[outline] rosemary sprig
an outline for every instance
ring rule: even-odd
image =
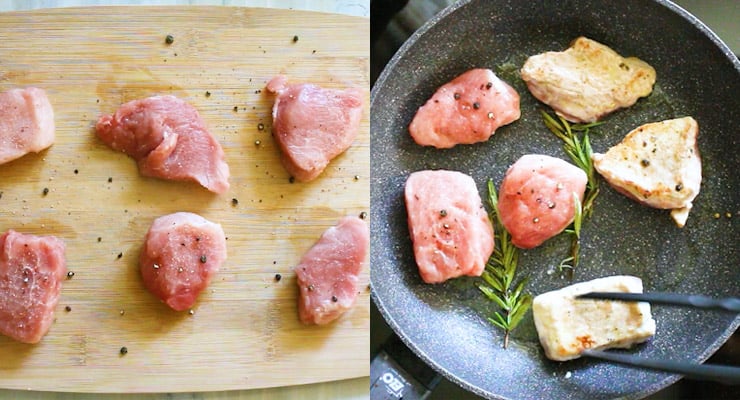
[[[503,225],[498,210],[498,197],[492,180],[488,179],[488,186],[489,193],[488,200],[492,209],[492,219],[494,226],[494,232],[498,232],[493,253],[488,261],[482,276],[484,283],[478,286],[485,296],[494,302],[500,307],[499,311],[494,312],[493,316],[488,318],[491,323],[504,330],[504,348],[508,347],[510,332],[514,330],[531,306],[533,296],[523,292],[528,278],[522,278],[515,284],[515,278],[518,260],[518,250],[511,242],[510,235]]]
[[[587,218],[591,216],[593,203],[599,192],[599,187],[598,176],[594,168],[591,158],[593,152],[589,140],[589,132],[590,128],[603,124],[603,122],[595,122],[587,124],[571,124],[566,120],[558,115],[556,119],[546,112],[541,110],[543,121],[550,131],[564,142],[564,151],[576,165],[586,173],[588,179],[582,207],[583,215]],[[576,132],[583,132],[583,137],[579,138]]]
[[[586,124],[571,124],[561,116],[554,117],[545,111],[541,111],[544,123],[550,131],[564,142],[564,151],[576,165],[586,173],[587,177],[586,189],[583,204],[574,193],[575,205],[575,215],[572,227],[565,230],[571,237],[570,256],[561,261],[558,267],[560,271],[567,270],[569,279],[572,279],[573,269],[578,266],[580,246],[580,232],[582,224],[584,218],[590,218],[593,208],[593,203],[599,193],[599,185],[598,176],[594,168],[591,157],[593,153],[588,136],[590,128],[600,125],[604,122],[597,122]],[[582,132],[582,138],[578,138],[578,132]]]
[[[570,256],[561,261],[558,267],[559,272],[567,271],[567,279],[573,279],[573,271],[579,262],[580,244],[580,235],[583,218],[583,208],[578,195],[573,193],[575,211],[574,220],[570,227],[564,231],[571,236]]]
[[[586,218],[590,217],[594,202],[599,193],[599,178],[590,155],[594,153],[591,147],[591,143],[588,139],[588,130],[604,123],[602,122],[593,122],[589,124],[576,124],[572,125],[562,117],[558,115],[556,119],[545,111],[541,111],[543,120],[548,129],[563,141],[563,149],[577,167],[581,169],[585,172],[588,179],[586,186],[586,193],[583,198],[583,214]],[[583,138],[578,137],[577,132],[583,132]]]

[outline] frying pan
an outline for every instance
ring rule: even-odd
[[[605,118],[606,123],[590,134],[594,151],[601,152],[620,141],[627,132],[644,123],[690,115],[700,123],[699,146],[703,161],[703,182],[686,227],[679,229],[672,222],[667,211],[644,207],[617,193],[602,181],[593,215],[582,227],[581,263],[573,275],[576,282],[617,274],[631,274],[642,278],[646,291],[697,293],[719,297],[740,294],[740,249],[737,242],[740,223],[740,134],[740,62],[722,42],[698,20],[669,1],[624,0],[566,1],[468,0],[450,6],[418,30],[395,55],[377,81],[371,94],[372,170],[371,193],[372,220],[371,281],[373,299],[391,328],[420,358],[449,379],[476,394],[496,399],[579,399],[642,398],[678,380],[679,376],[586,359],[560,363],[547,360],[538,342],[530,312],[513,334],[509,349],[502,349],[502,333],[485,319],[496,309],[476,289],[477,278],[460,278],[436,285],[424,284],[419,277],[408,232],[403,193],[404,182],[411,172],[424,169],[453,169],[473,176],[483,197],[487,179],[492,178],[498,187],[508,166],[525,153],[542,153],[567,159],[559,140],[545,129],[538,112],[546,107],[530,95],[517,72],[529,55],[566,48],[574,38],[583,35],[610,46],[622,55],[639,57],[657,69],[657,81],[653,94],[627,109],[616,112]],[[417,109],[444,83],[472,67],[490,67],[521,94],[522,119],[501,129],[487,142],[441,150],[416,145],[406,130]],[[643,357],[698,362],[706,360],[740,326],[740,318],[734,314],[654,306],[657,336],[629,351]],[[568,252],[568,239],[560,236],[520,255],[519,274],[531,277],[527,289],[534,295],[566,286],[569,282],[551,271]]]

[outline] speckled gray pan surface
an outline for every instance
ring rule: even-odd
[[[615,192],[603,180],[592,218],[583,225],[582,263],[575,273],[575,282],[616,274],[630,274],[642,277],[646,290],[726,296],[740,294],[740,150],[740,63],[704,25],[670,2],[641,0],[599,1],[479,1],[462,2],[444,11],[412,36],[388,65],[373,89],[371,102],[372,162],[371,202],[372,214],[371,282],[373,299],[392,328],[421,358],[450,379],[477,394],[500,399],[581,399],[642,398],[676,381],[680,377],[583,359],[562,363],[548,361],[541,350],[530,314],[515,332],[509,350],[501,349],[502,334],[485,319],[494,309],[478,292],[474,278],[464,278],[433,286],[422,283],[414,261],[403,198],[404,181],[411,172],[424,169],[447,169],[465,172],[475,178],[481,195],[486,197],[486,180],[492,178],[498,187],[508,166],[525,153],[542,153],[567,159],[559,141],[543,127],[538,111],[545,107],[530,95],[517,72],[529,55],[566,48],[575,37],[583,35],[608,45],[624,56],[638,56],[657,70],[657,84],[653,94],[629,108],[613,113],[591,136],[593,149],[598,153],[619,142],[627,132],[643,123],[690,115],[700,123],[699,147],[703,160],[703,184],[685,228],[676,228],[666,211],[644,207]],[[440,85],[474,66],[493,68],[521,94],[522,119],[501,129],[487,142],[444,150],[417,146],[406,129],[416,111]],[[630,352],[646,357],[701,362],[710,356],[740,324],[736,315],[655,305],[656,337]],[[528,288],[534,295],[567,285],[567,281],[546,272],[562,259],[568,248],[567,238],[557,237],[539,248],[521,253],[520,272],[532,278]]]

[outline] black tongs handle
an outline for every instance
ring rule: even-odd
[[[710,380],[719,382],[724,384],[735,385],[740,384],[740,367],[705,364],[699,364],[667,360],[655,360],[638,357],[633,355],[595,350],[584,350],[582,354],[586,356],[624,364],[635,367],[652,369],[684,375],[685,377],[702,380]]]
[[[578,298],[597,299],[625,301],[635,301],[648,302],[652,304],[674,305],[694,307],[708,309],[715,309],[737,313],[740,313],[740,298],[730,297],[719,299],[701,295],[687,295],[671,293],[663,293],[659,292],[645,293],[607,292],[591,292],[577,296]]]

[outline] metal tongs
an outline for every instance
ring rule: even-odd
[[[582,355],[594,358],[610,361],[641,368],[645,368],[680,374],[686,377],[696,379],[717,381],[725,384],[736,385],[740,384],[740,367],[706,364],[699,364],[686,362],[666,360],[652,360],[628,354],[589,349],[583,351]],[[712,309],[735,313],[740,313],[740,298],[733,297],[718,299],[700,295],[687,295],[655,292],[651,293],[601,292],[590,292],[576,297],[583,299],[592,299],[647,302],[654,304],[681,306],[687,306],[705,309]]]

